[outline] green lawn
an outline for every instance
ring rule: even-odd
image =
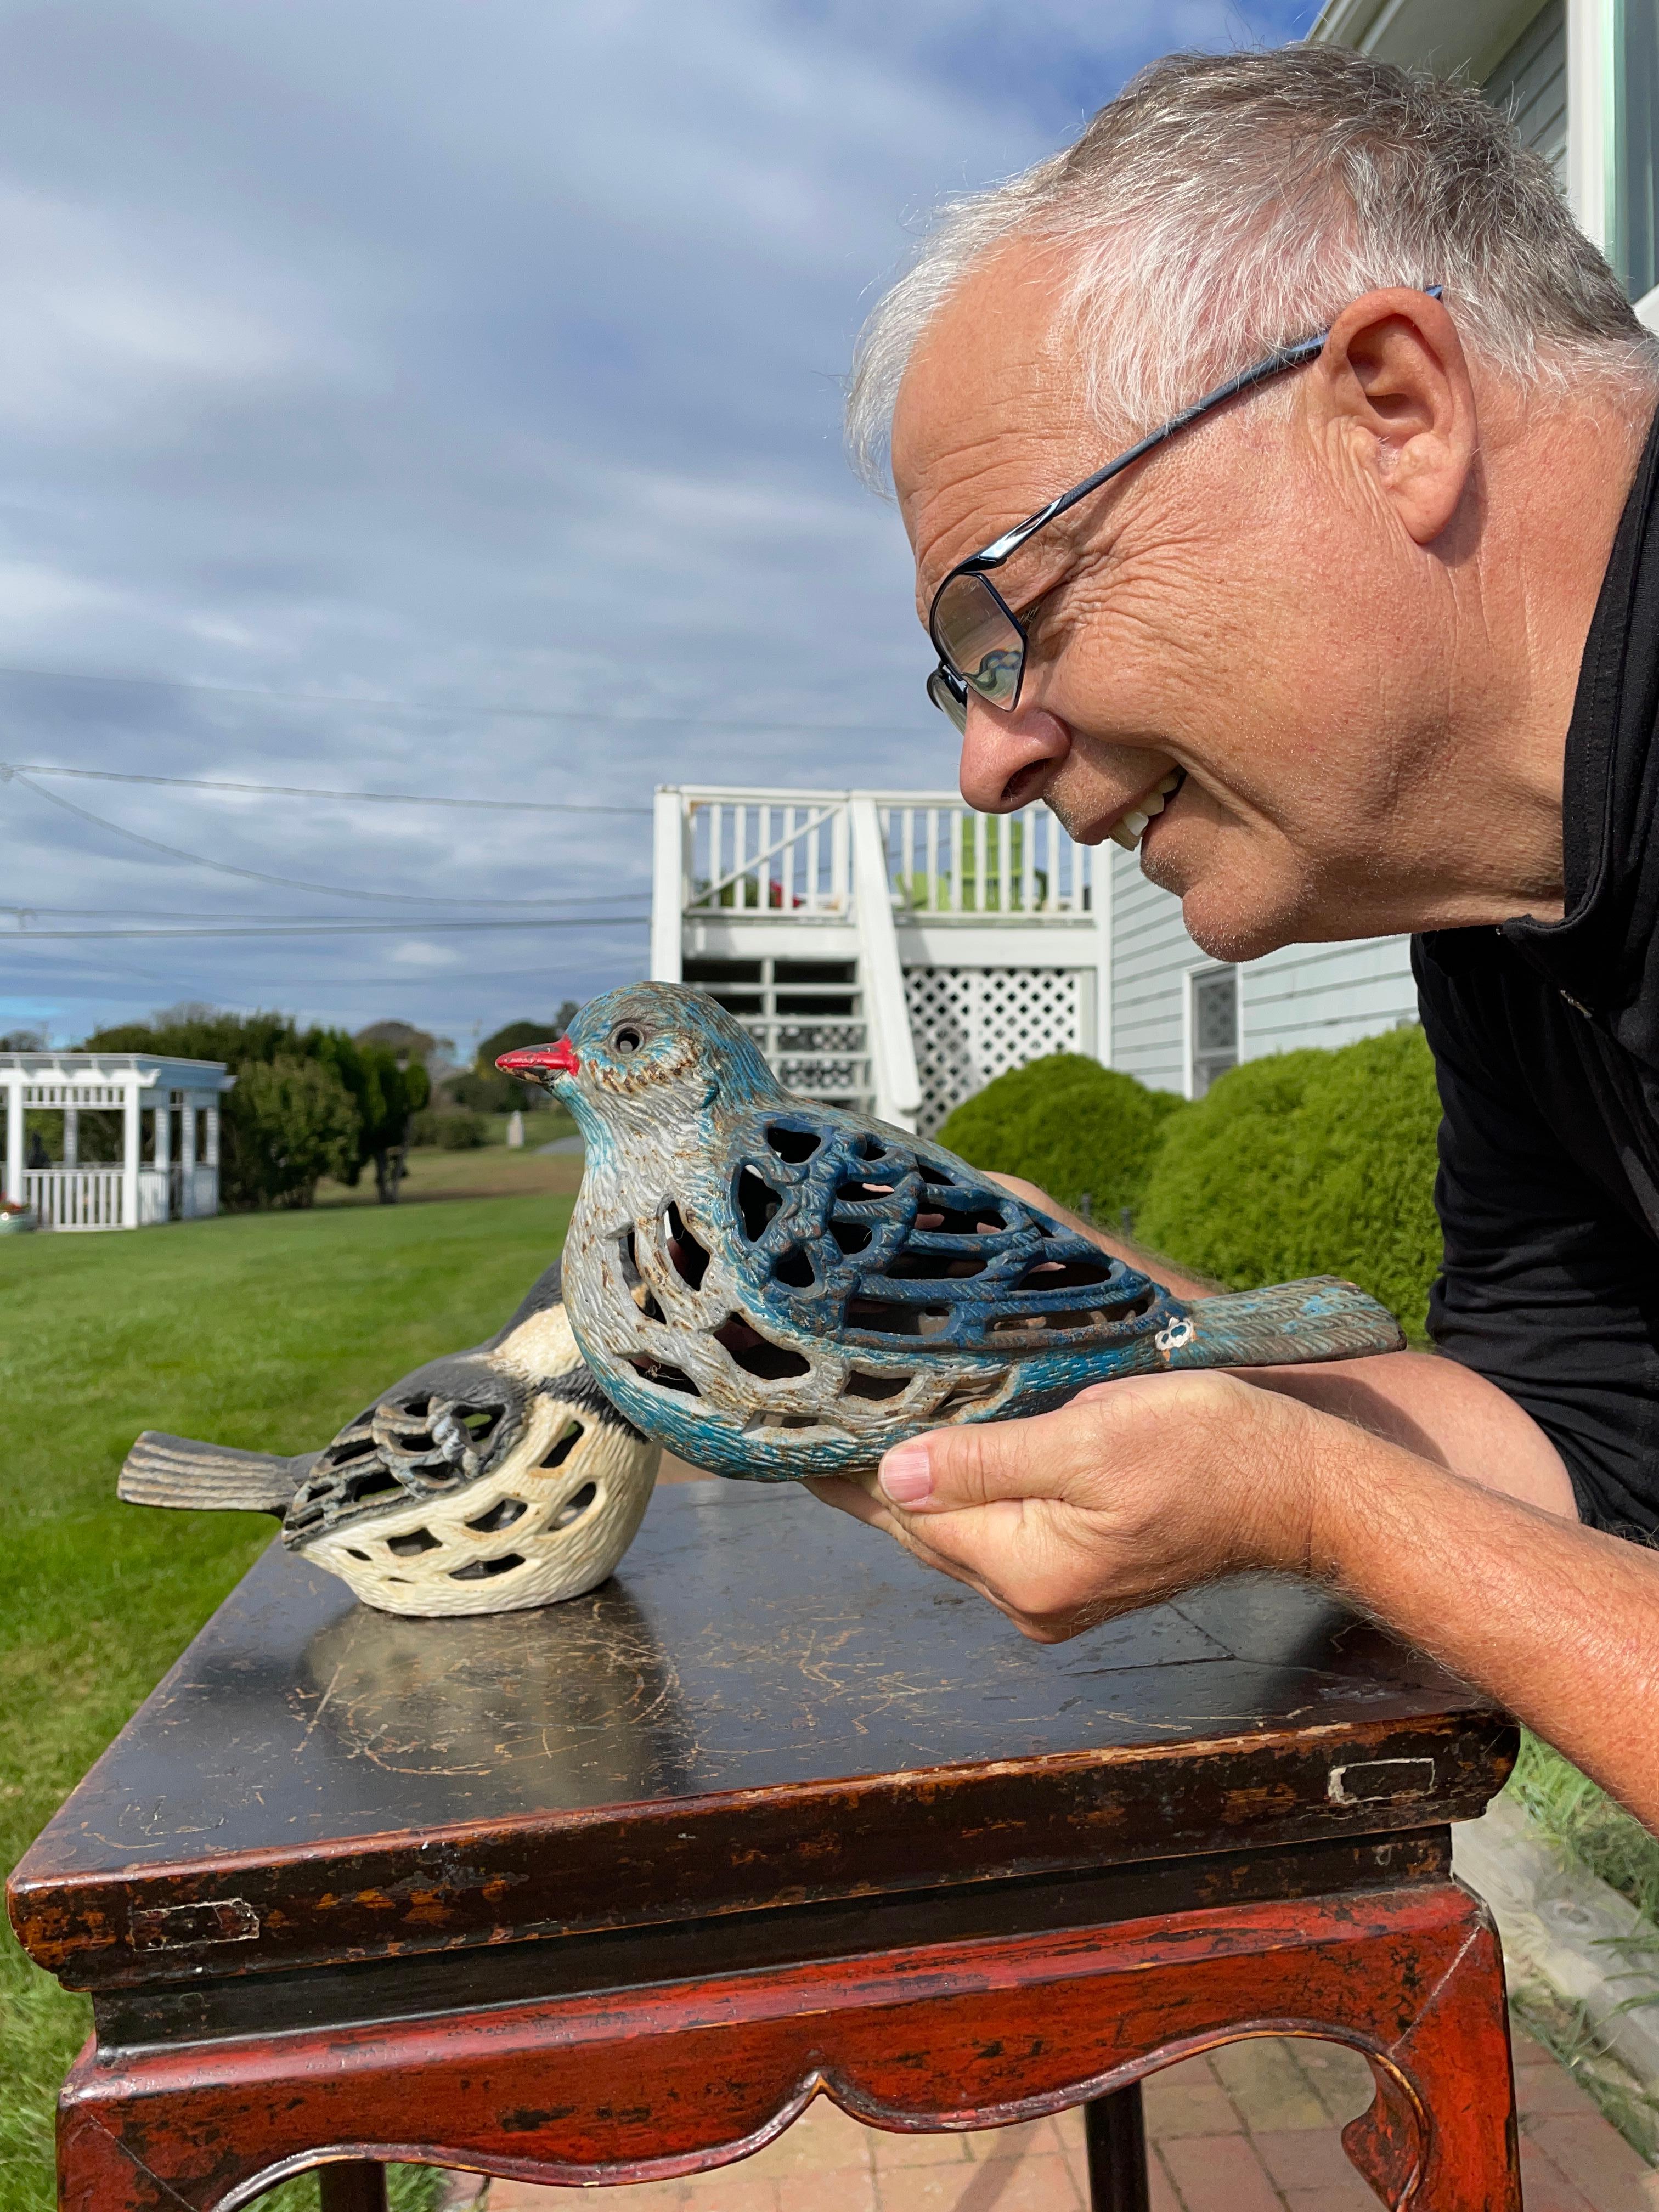
[[[145,1426],[289,1453],[320,1444],[380,1386],[429,1357],[475,1342],[497,1328],[561,1243],[571,1200],[547,1193],[391,1208],[356,1206],[192,1223],[129,1235],[46,1236],[0,1239],[0,1401],[6,1407],[0,1509],[0,1861],[7,1869],[274,1532],[266,1516],[149,1511],[117,1502],[115,1476],[131,1439]],[[88,2008],[27,1962],[7,1931],[0,1935],[0,2212],[46,2212],[53,2202],[50,2119],[58,2081],[88,2029]]]

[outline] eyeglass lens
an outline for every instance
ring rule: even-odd
[[[1010,707],[1018,692],[1024,655],[1024,641],[994,590],[981,575],[969,572],[950,579],[933,611],[933,635],[945,660],[965,683],[994,707]]]

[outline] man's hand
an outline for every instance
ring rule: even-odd
[[[1144,1376],[1091,1387],[1059,1411],[1029,1419],[945,1428],[894,1449],[868,1486],[838,1478],[810,1485],[819,1497],[890,1533],[921,1559],[979,1589],[1034,1641],[1059,1642],[1111,1615],[1162,1601],[1192,1585],[1253,1567],[1306,1573],[1312,1536],[1308,1476],[1319,1413],[1217,1372]]]
[[[980,1590],[1034,1641],[1059,1642],[1103,1620],[1231,1572],[1262,1568],[1299,1573],[1384,1623],[1524,1720],[1659,1832],[1659,1556],[1486,1487],[1352,1423],[1221,1373],[1195,1372],[1098,1384],[1060,1411],[1029,1420],[953,1426],[895,1448],[867,1487],[844,1479],[811,1483],[817,1495],[893,1534],[920,1559]]]
[[[1470,1480],[1574,1520],[1578,1509],[1565,1468],[1550,1438],[1513,1400],[1477,1374],[1437,1355],[1408,1352],[1297,1366],[1240,1370],[1241,1379],[1255,1390],[1278,1392],[1384,1437]],[[1083,1221],[1024,1178],[995,1174],[990,1177],[1027,1205],[1052,1215],[1188,1301],[1210,1296],[1224,1286],[1176,1269],[1165,1260]]]

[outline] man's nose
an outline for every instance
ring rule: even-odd
[[[1050,714],[1035,707],[1018,708],[1012,715],[993,709],[970,693],[961,755],[959,787],[965,800],[975,810],[989,814],[1008,813],[1042,798],[1070,749],[1071,738],[1064,725]]]

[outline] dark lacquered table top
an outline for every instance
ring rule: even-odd
[[[1047,1648],[1027,1643],[985,1602],[796,1489],[707,1481],[661,1490],[616,1577],[589,1597],[531,1613],[452,1621],[399,1620],[359,1607],[342,1583],[272,1546],[46,1828],[15,1877],[14,1921],[36,1957],[82,1984],[189,1966],[194,1943],[229,1942],[236,1906],[258,1925],[260,1952],[298,1959],[469,1942],[1013,1872],[1415,1825],[1476,1810],[1501,1778],[1510,1738],[1502,1720],[1438,1668],[1297,1584],[1258,1577],[1221,1584]]]

